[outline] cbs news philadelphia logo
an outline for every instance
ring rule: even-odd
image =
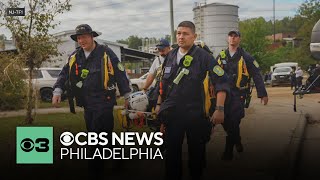
[[[19,164],[53,164],[53,127],[17,127],[16,132],[16,151],[17,155],[16,158],[16,163]]]

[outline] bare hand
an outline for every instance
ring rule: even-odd
[[[211,116],[211,121],[215,124],[220,124],[224,122],[224,113],[223,111],[215,110],[215,113],[214,111],[212,118]]]
[[[268,101],[268,97],[266,96],[265,96],[261,98],[261,104],[263,102],[264,105],[267,105]]]
[[[59,107],[59,103],[61,102],[61,95],[54,95],[52,98],[52,105],[57,108]]]
[[[157,116],[160,110],[160,105],[156,105],[155,112],[157,114]]]
[[[160,132],[164,134],[165,134],[165,132],[166,128],[164,124],[161,124],[160,128]]]

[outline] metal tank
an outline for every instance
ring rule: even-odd
[[[238,30],[239,26],[238,7],[237,5],[226,4],[222,3],[213,3],[209,4],[203,3],[196,3],[193,9],[194,15],[193,19],[196,27],[196,33],[198,34],[197,41],[204,41],[207,46],[213,51],[215,56],[217,56],[219,52],[227,47],[227,33],[232,30]]]
[[[313,28],[311,38],[310,48],[311,54],[315,59],[319,61],[320,59],[320,18]]]

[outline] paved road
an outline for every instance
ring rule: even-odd
[[[301,164],[301,149],[304,145],[302,136],[305,134],[306,125],[305,114],[311,114],[314,119],[320,119],[320,105],[318,102],[320,99],[320,94],[314,95],[307,95],[302,99],[297,99],[297,112],[293,112],[293,100],[292,91],[287,87],[268,88],[270,100],[267,106],[260,104],[260,99],[254,98],[241,124],[241,133],[245,150],[242,154],[235,152],[235,159],[230,162],[225,162],[220,159],[224,149],[225,135],[222,126],[217,126],[207,148],[207,156],[208,162],[205,174],[205,179],[260,179],[264,180],[289,179],[294,179],[297,175],[296,171],[300,167],[297,162]],[[164,166],[163,162],[145,161],[139,161],[133,166],[130,162],[125,165],[126,169],[130,172],[134,172],[137,177],[143,177],[150,179],[162,176]],[[187,158],[187,149],[186,142],[184,142],[184,154],[183,158],[184,164],[184,179],[188,179]],[[315,150],[313,144],[309,143],[310,149]],[[131,178],[127,175],[122,175],[121,178]],[[144,171],[138,170],[143,168]]]

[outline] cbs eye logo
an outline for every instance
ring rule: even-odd
[[[49,150],[49,139],[45,138],[37,138],[34,143],[31,138],[26,138],[22,140],[20,144],[20,148],[25,152],[30,152],[34,149],[38,152],[48,152]]]
[[[72,133],[70,132],[65,132],[61,134],[60,137],[60,141],[62,145],[66,146],[70,146],[74,141],[74,137]]]

